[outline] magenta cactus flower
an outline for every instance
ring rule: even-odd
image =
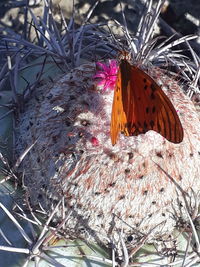
[[[99,146],[99,141],[96,137],[92,137],[91,140],[92,145],[95,147],[95,146]]]
[[[97,67],[98,67],[102,70],[98,70],[94,76],[94,78],[98,78],[98,86],[103,86],[103,90],[105,90],[109,89],[114,90],[115,85],[117,76],[118,68],[117,61],[115,60],[109,60],[108,65],[103,63],[99,62],[96,63]]]

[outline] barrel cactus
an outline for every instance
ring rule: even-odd
[[[180,52],[173,52],[172,48],[178,44],[185,43],[193,37],[185,37],[170,43],[158,46],[154,46],[157,40],[153,38],[153,30],[163,2],[159,0],[159,8],[153,9],[150,2],[147,11],[142,18],[136,38],[132,38],[125,27],[126,48],[132,55],[132,61],[140,59],[142,68],[160,85],[173,104],[178,114],[184,129],[184,140],[179,144],[174,144],[169,142],[156,132],[152,131],[136,136],[128,137],[121,135],[116,145],[112,145],[110,138],[110,123],[113,95],[117,69],[117,61],[93,62],[87,58],[78,66],[72,66],[80,56],[78,48],[71,63],[71,70],[66,74],[35,89],[28,101],[24,105],[24,111],[19,114],[16,135],[16,159],[23,155],[23,159],[17,166],[17,173],[21,175],[25,191],[26,203],[32,212],[40,207],[42,212],[48,217],[48,225],[54,238],[48,238],[52,243],[66,239],[71,240],[80,239],[109,248],[116,252],[117,258],[127,266],[130,257],[137,255],[139,250],[149,244],[155,244],[159,255],[165,256],[166,251],[176,250],[176,241],[179,235],[177,229],[194,226],[199,202],[200,144],[199,134],[200,130],[198,113],[192,101],[183,91],[189,91],[187,82],[180,83],[180,77],[189,73],[194,75],[188,76],[188,80],[195,75],[199,66],[192,48],[188,45],[196,65],[186,58],[184,61]],[[123,42],[112,43],[113,38],[107,37],[109,41],[110,51],[116,46],[121,47]],[[166,69],[166,61],[168,66],[179,69],[177,75]],[[190,81],[196,83],[198,77]],[[76,35],[80,37],[78,30]],[[112,57],[117,58],[116,53]],[[41,252],[38,245],[37,249]]]

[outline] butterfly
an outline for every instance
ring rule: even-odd
[[[112,145],[115,145],[118,139],[119,133],[122,133],[127,136],[136,136],[140,134],[143,134],[150,130],[154,130],[172,143],[180,143],[183,139],[183,129],[176,111],[173,105],[161,88],[149,75],[139,68],[130,64],[126,58],[120,60],[120,62],[114,93],[113,105],[112,106],[111,125],[110,132]]]

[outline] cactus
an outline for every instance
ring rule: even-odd
[[[19,112],[17,119],[15,149],[16,161],[10,169],[11,176],[22,181],[23,192],[17,190],[15,194],[14,216],[3,204],[1,207],[20,233],[15,235],[22,240],[23,248],[6,246],[0,249],[29,255],[19,262],[24,262],[24,266],[32,266],[32,260],[40,266],[80,266],[111,266],[135,264],[155,266],[159,264],[180,264],[188,266],[199,261],[198,255],[199,243],[197,231],[199,198],[200,148],[199,134],[200,130],[198,114],[191,100],[184,92],[191,94],[192,88],[197,87],[198,77],[199,59],[188,42],[196,36],[183,37],[173,41],[168,39],[157,45],[159,38],[155,38],[153,32],[164,1],[159,1],[156,10],[149,0],[134,39],[129,32],[124,18],[123,30],[126,43],[115,38],[95,24],[85,23],[78,28],[74,26],[73,15],[67,26],[63,17],[65,32],[59,32],[48,4],[44,8],[44,18],[39,19],[30,11],[38,36],[38,43],[30,42],[16,35],[4,37],[4,41],[9,42],[9,51],[20,51],[22,60],[17,55],[9,75],[14,74],[15,79],[11,80],[11,86],[13,93],[13,104]],[[108,91],[103,86],[111,74],[115,75],[108,59],[117,59],[117,51],[124,43],[133,60],[140,61],[142,66],[163,88],[177,110],[184,128],[184,141],[177,145],[170,143],[152,130],[143,135],[129,137],[121,136],[117,144],[113,147],[110,140],[110,116],[113,96],[112,79],[107,83]],[[108,53],[107,63],[102,62],[95,64],[92,60],[92,50],[99,55]],[[175,46],[185,43],[188,47],[192,60],[185,57],[182,51],[174,51]],[[178,74],[169,71],[169,67],[177,70]],[[35,58],[32,62],[27,63],[27,58]],[[104,83],[95,80],[104,77]],[[103,68],[97,73],[97,65]],[[184,83],[180,83],[180,77],[184,77]],[[18,219],[23,218],[23,224]]]

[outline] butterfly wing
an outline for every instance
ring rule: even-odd
[[[131,120],[131,113],[126,113],[128,116],[128,120],[136,124],[136,129],[132,128],[129,129],[129,135],[136,135],[142,132],[144,133],[150,130],[153,130],[159,133],[169,141],[175,143],[180,143],[183,139],[183,129],[180,121],[176,111],[174,107],[169,99],[155,81],[147,74],[143,71],[136,67],[132,66],[130,79],[132,96],[135,100],[135,113],[134,118],[135,119]]]
[[[126,86],[123,91],[122,88],[122,77],[121,68],[119,67],[118,73],[117,75],[116,86],[115,86],[113,102],[112,108],[111,123],[110,132],[112,145],[115,145],[118,138],[118,136],[120,132],[124,132],[126,121],[127,123],[127,117],[124,108],[122,96],[122,91],[125,92],[126,92]],[[127,133],[126,131],[126,135],[129,135],[128,131]]]
[[[116,143],[118,134],[121,130],[126,136],[134,135],[138,135],[142,133],[145,133],[150,130],[154,130],[171,142],[176,143],[180,143],[183,139],[183,129],[177,113],[169,99],[158,85],[148,74],[136,67],[130,65],[127,60],[123,59],[121,62],[117,79],[116,88],[119,88],[114,97],[111,124],[111,138],[113,146]],[[119,116],[115,126],[115,119],[117,116],[116,110],[117,106],[123,116],[123,121]],[[112,128],[115,128],[115,134],[112,138]]]

